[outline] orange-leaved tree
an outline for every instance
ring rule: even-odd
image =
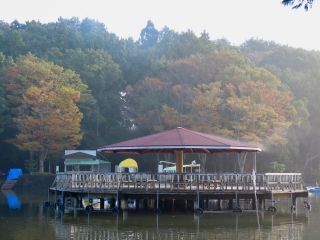
[[[159,70],[156,78],[147,78],[133,86],[127,91],[128,109],[135,113],[130,115],[137,127],[143,129],[149,128],[155,131],[172,128],[176,126],[183,126],[205,132],[218,134],[224,136],[241,140],[263,144],[285,144],[287,140],[287,133],[290,126],[297,125],[304,121],[308,116],[304,101],[300,99],[295,99],[290,89],[286,86],[274,75],[266,69],[255,67],[237,52],[229,50],[221,50],[221,52],[193,56],[175,61],[168,61],[167,65]]]
[[[13,110],[14,118],[18,132],[15,139],[10,141],[21,149],[32,152],[37,154],[39,162],[39,171],[44,173],[44,165],[48,152],[60,151],[66,148],[74,148],[79,145],[82,138],[81,127],[81,121],[83,116],[76,104],[78,103],[82,92],[86,92],[86,86],[81,81],[78,75],[69,70],[65,70],[58,66],[29,54],[19,58],[14,66],[7,69],[5,74],[6,80],[6,86],[9,93],[8,99],[9,99]]]

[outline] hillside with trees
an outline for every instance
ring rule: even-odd
[[[10,23],[0,22],[0,169],[4,171],[11,166],[25,167],[26,171],[52,171],[54,164],[61,159],[63,148],[95,149],[103,145],[180,126],[196,130],[255,143],[263,148],[264,152],[259,155],[259,171],[271,171],[280,166],[288,171],[301,171],[311,179],[320,178],[319,125],[320,109],[317,105],[320,101],[320,53],[279,45],[275,43],[252,39],[237,47],[231,45],[225,40],[212,40],[205,31],[198,37],[191,31],[178,33],[168,28],[156,29],[150,20],[141,32],[139,40],[122,39],[110,32],[104,24],[90,19],[80,20],[76,18],[66,19],[61,18],[56,22],[44,24],[36,21],[21,24],[16,21]],[[210,171],[220,171],[223,157],[210,156],[215,161],[206,161],[205,170]],[[223,163],[227,171],[234,171],[234,161]],[[145,168],[154,167],[155,161],[141,160]]]

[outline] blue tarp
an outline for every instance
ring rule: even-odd
[[[6,180],[18,180],[22,174],[22,169],[20,168],[11,168],[9,171],[9,172],[7,176]]]

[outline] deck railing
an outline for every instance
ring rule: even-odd
[[[61,173],[57,174],[52,188],[59,190],[70,191],[99,191],[104,192],[109,190],[120,191],[128,190],[137,191],[211,191],[247,191],[254,190],[254,177],[250,174],[235,174],[231,173],[217,174],[197,174],[193,173],[175,174],[160,174],[138,173],[91,173],[76,172],[72,173]],[[256,190],[260,191],[263,190],[296,190],[303,189],[302,179],[300,173],[266,173],[264,174],[255,174]]]

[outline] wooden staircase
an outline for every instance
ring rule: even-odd
[[[19,180],[7,180],[2,184],[1,189],[4,190],[9,190],[13,188],[16,184],[18,181]]]

